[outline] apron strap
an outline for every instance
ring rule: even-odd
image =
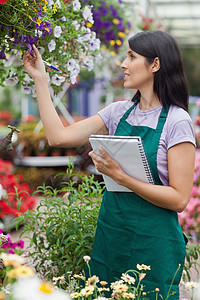
[[[131,112],[137,104],[138,103],[134,103],[125,113],[122,117],[121,120],[124,120],[122,121],[126,120],[126,119]]]

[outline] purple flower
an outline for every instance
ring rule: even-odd
[[[110,9],[112,13],[112,15],[115,19],[118,15],[118,13],[117,10],[112,6],[114,5],[110,5]]]
[[[5,232],[4,231],[3,229],[0,229],[0,234]]]
[[[122,4],[122,0],[118,0],[119,3]]]
[[[109,29],[112,25],[113,24],[109,21],[107,21],[103,23],[103,27],[107,29]]]
[[[98,12],[99,10],[100,14],[104,16],[107,15],[108,11],[107,9],[103,7],[99,7]]]
[[[118,30],[123,31],[124,31],[124,25],[121,23],[117,25]]]
[[[104,6],[106,6],[106,2],[105,1],[101,1],[101,4]]]
[[[3,48],[0,52],[0,59],[6,59],[5,50],[5,48]]]
[[[100,17],[100,12],[98,11],[94,11],[93,14],[94,18],[97,19]],[[96,23],[96,20],[95,21]]]
[[[105,41],[108,42],[111,40],[115,40],[116,36],[115,38],[115,34],[114,31],[111,30],[105,33]]]
[[[97,19],[95,22],[95,26],[98,28],[102,28],[103,26],[103,21],[102,23],[101,19]]]

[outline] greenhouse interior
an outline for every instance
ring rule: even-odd
[[[200,300],[200,80],[200,0],[0,0],[0,233],[0,300],[74,300],[129,300]]]

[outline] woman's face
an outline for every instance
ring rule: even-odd
[[[122,62],[121,67],[124,73],[124,87],[130,89],[142,90],[143,89],[150,86],[153,88],[153,84],[154,76],[151,67],[151,63],[149,66],[144,56],[138,54],[129,48],[127,54],[127,58]]]

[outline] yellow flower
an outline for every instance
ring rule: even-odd
[[[99,277],[98,277],[95,275],[90,278],[88,278],[86,285],[88,286],[93,285],[97,285],[95,284],[99,282]]]
[[[125,29],[126,34],[129,34],[130,32],[130,30],[129,29]]]
[[[55,14],[57,10],[56,5],[55,3],[53,7],[53,11]]]
[[[113,51],[110,52],[112,56],[115,56],[117,54]]]
[[[108,288],[103,287],[102,289],[101,287],[99,288],[98,289],[99,292],[103,292],[110,291],[110,289]]]
[[[135,278],[134,277],[129,275],[129,274],[122,273],[122,277],[121,275],[122,280],[123,280],[128,283],[131,284],[135,284]]]
[[[159,292],[159,288],[157,288],[156,287],[155,292]]]
[[[92,27],[92,23],[88,22],[86,24],[87,27],[91,28]]]
[[[45,6],[48,5],[48,1],[46,0],[42,0],[45,2]]]
[[[144,264],[141,265],[137,264],[137,269],[140,270],[151,270],[150,266],[148,266]]]
[[[115,41],[114,40],[110,40],[111,47],[112,46],[116,45],[115,44]]]
[[[89,297],[88,296],[93,294],[94,290],[95,287],[93,285],[89,285],[91,286],[88,286],[82,289],[80,293],[81,293],[81,296],[85,297]]]
[[[123,38],[124,36],[125,38],[125,33],[123,32],[118,32],[118,35]]]
[[[24,1],[24,6],[29,6],[28,3],[29,2]]]
[[[41,286],[40,287],[40,291],[42,291],[44,293],[51,294],[53,292],[53,288],[51,284],[47,282],[42,282]]]
[[[39,27],[41,23],[41,20],[38,16],[37,23]]]
[[[101,47],[102,50],[105,50],[106,48],[103,44]]]
[[[45,30],[49,32],[50,29],[49,28],[45,28]]]
[[[72,298],[77,298],[81,296],[81,294],[77,292],[70,294],[71,298],[74,299]]]
[[[122,43],[121,40],[116,40],[116,43],[119,47]]]
[[[116,25],[118,25],[120,23],[119,19],[115,19],[117,18],[113,19],[113,23]]]
[[[131,299],[135,299],[135,294],[131,293],[125,293],[127,292],[121,294],[123,295],[120,295],[124,298]]]
[[[103,287],[104,286],[108,284],[106,281],[100,281],[100,283]]]
[[[73,277],[76,279],[81,280],[85,280],[85,277],[84,276],[75,274]]]
[[[120,66],[121,64],[121,62],[120,61],[116,61],[116,65]]]
[[[10,278],[23,278],[32,277],[34,274],[33,270],[29,267],[25,266],[22,266],[11,270],[7,272],[7,276]]]
[[[46,4],[43,8],[44,11],[46,12],[47,11]]]
[[[125,284],[118,284],[114,287],[114,291],[117,293],[127,292],[128,288],[129,287]]]

